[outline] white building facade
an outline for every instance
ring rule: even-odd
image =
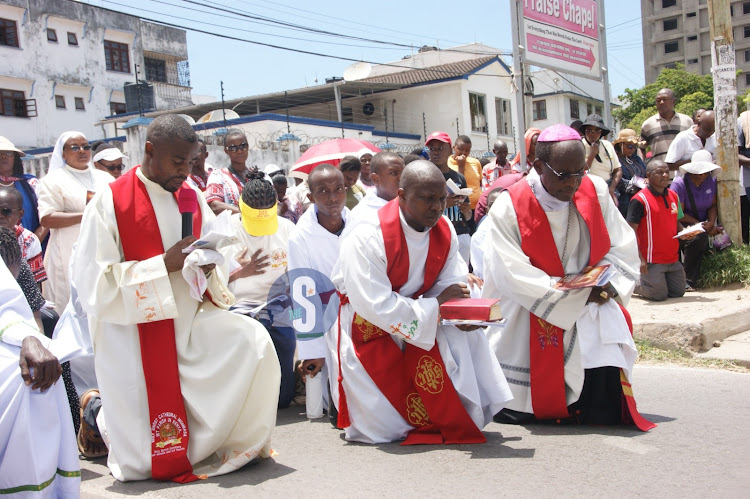
[[[185,31],[141,21],[138,17],[82,3],[63,0],[0,0],[0,93],[3,97],[0,112],[0,135],[6,136],[18,147],[29,150],[50,148],[63,131],[80,130],[91,140],[104,138],[104,130],[95,124],[105,117],[126,112],[125,85],[136,81],[135,72],[137,64],[140,79],[149,81],[153,90],[156,109],[168,109],[191,104]]]

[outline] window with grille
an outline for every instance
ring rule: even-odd
[[[673,18],[671,19],[667,19],[663,21],[663,29],[664,31],[675,30],[679,27],[678,26],[677,18]]]
[[[579,119],[580,117],[580,110],[579,101],[574,99],[570,99],[569,103],[570,107],[570,114],[571,118],[575,119]]]
[[[0,115],[20,117],[28,117],[27,101],[25,98],[24,92],[6,89],[0,89]]]
[[[146,80],[151,81],[168,83],[166,67],[166,61],[158,59],[148,58],[144,57],[144,63]]]
[[[750,2],[744,2],[743,5],[743,14],[750,14]]]
[[[58,41],[57,35],[55,30],[48,27],[47,32],[47,41],[57,43]]]
[[[533,120],[543,120],[547,119],[546,100],[538,100],[533,102]]]
[[[497,128],[497,135],[503,135],[510,136],[513,134],[512,125],[511,105],[509,100],[500,98],[496,98],[495,101]]]
[[[666,42],[664,45],[664,54],[678,52],[679,50],[679,42],[675,41],[671,41],[673,42]]]
[[[471,119],[472,131],[479,132],[487,132],[486,107],[485,96],[483,95],[469,92],[469,99]]]
[[[127,111],[125,103],[114,102],[110,102],[110,111],[111,115],[114,115],[126,113]]]
[[[662,0],[662,8],[667,8],[671,7],[676,6],[677,3],[676,0]]]
[[[0,45],[3,45],[13,47],[19,47],[17,27],[16,22],[12,20],[4,19],[0,18]]]
[[[108,41],[104,40],[104,45],[106,68],[108,70],[128,73],[130,72],[129,59],[128,45],[116,42]]]
[[[75,108],[77,110],[85,110],[85,107],[83,98],[77,97],[74,98]]]

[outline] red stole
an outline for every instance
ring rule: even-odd
[[[530,388],[534,415],[539,419],[556,419],[569,417],[565,393],[563,330],[530,313]],[[565,273],[547,217],[527,182],[521,181],[508,188],[515,211],[524,215],[517,217],[521,236],[521,248],[529,258],[532,265],[555,277],[563,277]],[[593,182],[585,176],[573,199],[574,204],[587,226],[591,240],[589,266],[595,265],[610,251],[611,243]],[[642,429],[638,418],[650,424],[637,413],[631,390],[623,385],[623,393],[631,395],[627,403],[633,421]],[[621,307],[630,326],[630,315]]]
[[[391,338],[390,334],[355,314],[351,327],[352,338],[356,354],[368,374],[393,406],[405,420],[415,427],[402,445],[421,444],[485,443],[486,439],[464,408],[447,373],[437,343],[427,352],[408,343],[403,352]],[[398,292],[408,279],[409,265],[408,247],[400,220],[398,199],[394,199],[378,211],[384,240],[387,262],[387,272],[394,291]],[[430,230],[428,255],[425,264],[424,286],[412,296],[418,297],[431,288],[448,259],[451,242],[450,228],[443,218]],[[399,324],[391,326],[391,333],[406,335],[409,328],[416,324]]]
[[[152,478],[159,480],[169,480],[181,483],[188,483],[199,478],[193,472],[187,456],[189,437],[186,414],[180,386],[175,337],[174,320],[168,319],[138,324],[142,361],[148,398],[149,418],[152,435]],[[144,183],[135,175],[137,167],[132,169],[110,185],[112,191],[114,207],[125,261],[141,261],[165,253],[155,212]],[[199,237],[201,231],[202,215],[199,209],[193,216],[193,233]],[[185,182],[180,189],[192,188]],[[176,199],[179,191],[174,193]]]

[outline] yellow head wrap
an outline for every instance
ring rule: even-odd
[[[249,206],[240,199],[239,204],[242,223],[247,233],[253,236],[258,236],[271,235],[276,233],[278,229],[278,225],[277,204],[265,209],[255,209]]]

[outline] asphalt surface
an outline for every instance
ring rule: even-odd
[[[243,497],[413,497],[478,496],[547,497],[553,496],[634,497],[747,497],[750,490],[750,433],[747,422],[750,415],[750,374],[665,366],[637,365],[634,374],[634,389],[640,412],[660,426],[646,434],[627,427],[511,426],[492,423],[484,429],[488,442],[481,445],[433,446],[365,445],[345,442],[343,435],[324,419],[308,422],[300,406],[280,411],[273,445],[279,456],[246,467],[234,473],[186,485],[149,481],[121,483],[111,477],[104,461],[81,461],[83,498],[133,496],[176,498]]]

